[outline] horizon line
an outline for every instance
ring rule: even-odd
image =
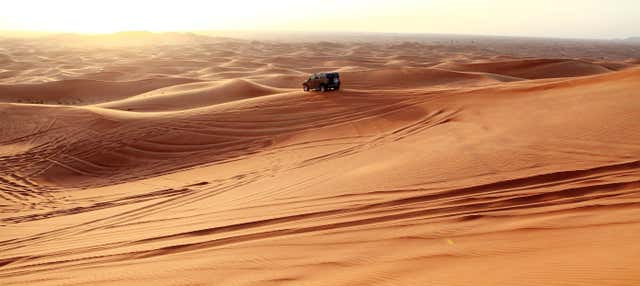
[[[406,36],[444,36],[467,37],[484,37],[507,38],[549,39],[578,40],[613,41],[634,39],[639,36],[629,36],[621,38],[573,37],[549,36],[513,35],[499,34],[475,34],[453,33],[419,32],[399,32],[377,31],[315,31],[293,30],[279,30],[271,29],[267,30],[235,29],[217,29],[195,30],[147,30],[143,29],[139,30],[134,29],[109,32],[83,32],[61,31],[33,30],[7,29],[0,29],[0,38],[6,36],[1,33],[23,34],[42,35],[69,35],[92,36],[111,35],[136,32],[141,33],[163,34],[172,33],[188,33],[197,34],[205,36],[213,36],[206,33],[250,33],[285,34],[330,34],[357,35]]]

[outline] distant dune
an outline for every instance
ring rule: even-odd
[[[640,42],[640,37],[630,37],[624,40],[627,40],[625,41],[636,42]]]
[[[439,65],[437,67],[461,71],[480,72],[504,75],[519,78],[528,79],[556,78],[581,76],[605,73],[612,71],[601,65],[579,60],[531,59],[525,60],[516,60],[501,62],[470,63],[458,64],[453,64],[447,63]]]
[[[640,163],[640,50],[637,45],[617,42],[486,37],[445,36],[371,39],[371,34],[352,39],[258,41],[218,38],[193,34],[132,32],[99,36],[57,35],[34,39],[2,39],[0,43],[0,285],[550,285],[639,285],[640,277]],[[338,92],[304,92],[301,85],[311,72],[340,71],[342,86]]]
[[[194,80],[183,78],[151,78],[143,80],[122,82],[114,82],[79,79],[75,79],[47,82],[39,84],[30,84],[0,85],[0,102],[31,103],[58,104],[69,105],[84,105],[111,101],[136,95],[140,93],[168,86],[189,82],[193,82]]]

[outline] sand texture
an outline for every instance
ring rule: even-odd
[[[0,285],[534,285],[640,285],[640,45],[532,40],[508,40],[406,42],[256,41],[183,35],[145,39],[126,45],[134,36],[129,35],[113,46],[87,46],[98,39],[0,40]],[[302,92],[301,82],[315,71],[340,71],[343,89],[333,92]]]

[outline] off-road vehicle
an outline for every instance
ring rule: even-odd
[[[341,85],[339,73],[335,72],[330,73],[315,73],[310,76],[302,85],[304,91],[314,90],[324,92],[330,90],[339,90]]]

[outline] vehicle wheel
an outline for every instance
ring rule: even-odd
[[[335,87],[336,92],[337,91],[340,90],[340,86],[339,85]]]
[[[309,91],[310,90],[308,86],[304,85],[306,86],[303,86],[303,90],[305,91]]]
[[[326,86],[322,85],[320,87],[320,92],[324,93],[325,91],[326,93]]]

